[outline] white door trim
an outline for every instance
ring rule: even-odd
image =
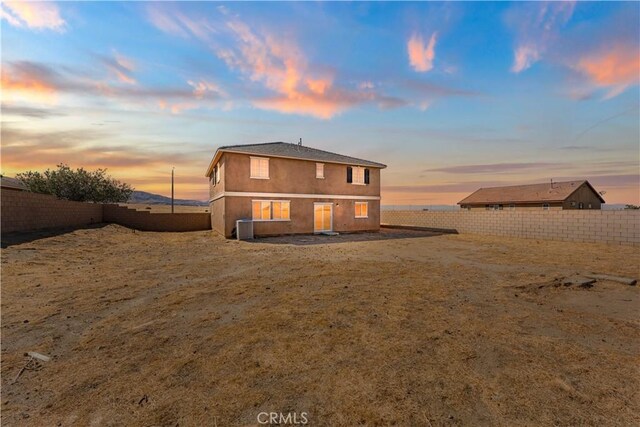
[[[314,232],[314,233],[331,232],[333,231],[333,214],[334,208],[333,203],[329,202],[314,202],[313,216]],[[317,205],[323,206],[327,205],[331,207],[330,212],[330,229],[328,230],[316,230],[315,224],[315,214],[316,210],[315,209]]]

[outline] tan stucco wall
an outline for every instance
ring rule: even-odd
[[[225,234],[225,199],[224,197],[211,202],[210,205],[211,221],[212,229],[219,233],[223,235]]]
[[[254,221],[254,234],[260,236],[290,234],[305,234],[314,232],[314,202],[328,202],[333,203],[333,231],[340,232],[371,231],[378,231],[380,222],[380,202],[368,200],[368,218],[355,218],[355,200],[308,198],[274,198],[271,200],[290,200],[290,221]],[[252,200],[258,200],[262,198],[240,197],[225,197],[225,229],[224,233],[226,237],[231,237],[237,219],[252,219],[251,204]]]
[[[225,171],[226,167],[225,166],[226,161],[224,153],[217,164],[219,168],[220,178],[220,182],[214,183],[211,176],[208,177],[209,183],[209,193],[211,199],[225,191]]]
[[[582,209],[589,209],[589,204],[591,204],[591,209],[601,209],[601,202],[597,194],[587,185],[583,183],[563,204],[563,209],[579,209],[579,203],[582,202],[584,207]],[[576,203],[573,207],[571,204],[572,201]]]
[[[312,161],[276,158],[269,158],[269,179],[250,179],[250,155],[231,153],[224,153],[220,159],[225,162],[223,169],[224,191],[232,191],[282,193],[322,194],[359,195],[380,196],[380,170],[376,168],[370,168],[370,183],[366,185],[354,185],[346,182],[347,170],[348,165],[325,163],[324,170],[324,179],[316,179],[316,162]]]
[[[306,233],[313,233],[314,213],[313,202],[330,202],[334,204],[333,213],[333,230],[339,232],[379,230],[380,216],[380,200],[360,200],[369,202],[368,218],[355,218],[355,200],[359,196],[380,196],[380,169],[369,167],[369,185],[361,185],[347,183],[347,165],[340,164],[324,163],[324,179],[316,178],[316,161],[269,157],[269,179],[250,179],[250,155],[226,152],[220,157],[221,181],[214,185],[209,179],[211,199],[220,197],[210,203],[212,228],[230,238],[237,219],[252,219],[251,200],[290,200],[290,221],[260,221],[254,223],[254,234],[259,235],[272,235]],[[280,196],[251,197],[229,196],[221,197],[224,192],[276,193],[326,195],[327,197],[300,198]],[[354,199],[331,199],[330,195],[339,195],[354,196]]]

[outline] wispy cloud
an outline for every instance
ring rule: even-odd
[[[2,19],[11,25],[20,28],[25,27],[40,30],[47,29],[61,32],[65,30],[66,26],[66,22],[61,16],[58,6],[54,2],[8,1],[3,1],[0,6],[0,12]]]
[[[227,22],[227,27],[234,37],[237,46],[216,49],[217,54],[232,69],[238,70],[254,82],[258,82],[278,95],[257,98],[252,103],[259,108],[282,112],[308,115],[323,119],[328,119],[354,105],[375,100],[376,95],[370,91],[355,92],[335,87],[334,76],[326,72],[311,69],[305,56],[298,46],[292,42],[278,37],[271,33],[256,34],[247,24],[236,20]]]
[[[382,108],[395,108],[408,104],[403,99],[378,93],[372,85],[355,89],[337,83],[335,73],[326,67],[311,66],[306,54],[295,41],[295,37],[288,37],[264,27],[252,26],[233,16],[226,8],[218,8],[219,16],[206,19],[197,19],[182,11],[154,5],[149,11],[149,21],[159,29],[169,34],[184,37],[193,37],[206,44],[227,67],[252,83],[247,88],[249,101],[253,107],[288,114],[306,115],[322,119],[329,119],[357,105],[372,104]]]
[[[131,59],[114,51],[113,55],[109,56],[103,55],[99,57],[101,62],[105,65],[111,74],[113,74],[118,81],[128,84],[136,84],[137,82],[133,75],[136,68],[135,62]]]
[[[57,110],[52,109],[38,108],[24,106],[20,106],[8,105],[2,102],[1,108],[3,116],[16,116],[32,118],[39,119],[45,119],[49,118],[54,117],[64,116],[65,114]]]
[[[202,154],[185,151],[162,153],[122,143],[116,144],[108,142],[114,135],[106,130],[84,129],[72,129],[61,131],[52,131],[42,132],[22,129],[9,126],[5,124],[2,129],[3,149],[3,163],[11,164],[13,168],[52,167],[61,162],[89,167],[148,168],[158,165],[181,164],[188,164],[199,158]],[[34,159],[37,159],[38,165],[34,167]]]
[[[203,80],[186,81],[182,87],[153,87],[130,84],[136,81],[127,74],[132,66],[127,64],[123,58],[115,59],[101,56],[101,61],[109,64],[109,68],[122,73],[122,77],[116,76],[116,83],[122,83],[124,77],[126,85],[115,84],[111,81],[67,72],[63,67],[54,68],[53,66],[31,61],[18,61],[5,63],[2,69],[2,88],[5,101],[21,101],[52,104],[57,102],[58,95],[77,95],[85,98],[89,95],[114,101],[125,101],[133,105],[141,105],[158,107],[177,113],[184,110],[216,105],[216,102],[222,99],[224,93],[216,84]]]
[[[504,163],[482,164],[462,165],[439,168],[425,170],[428,172],[441,172],[463,174],[488,173],[499,173],[512,172],[535,169],[559,167],[562,164],[550,162],[523,162],[519,163]]]
[[[4,100],[12,101],[16,98],[26,98],[38,102],[52,103],[55,99],[58,87],[58,77],[55,72],[45,65],[29,61],[17,61],[19,62],[4,63],[1,72],[1,83]]]
[[[437,34],[435,31],[430,37],[426,47],[422,35],[415,33],[411,36],[407,43],[407,49],[409,58],[409,62],[413,69],[418,72],[427,72],[433,69],[433,62],[435,58],[435,49],[437,38]]]
[[[560,30],[570,19],[573,14],[575,6],[575,1],[561,1],[557,2],[532,2],[516,4],[506,15],[507,24],[514,29],[516,34],[514,52],[514,59],[511,71],[515,73],[519,73],[529,68],[535,63],[542,59],[550,45],[556,41]]]

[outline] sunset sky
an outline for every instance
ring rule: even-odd
[[[609,203],[640,203],[640,55],[640,3],[540,3],[216,3],[90,2],[28,3],[2,2],[2,173],[11,176],[26,170],[44,170],[64,161],[73,167],[107,167],[111,174],[141,190],[168,195],[171,166],[176,166],[176,198],[208,199],[207,179],[203,176],[217,146],[275,141],[297,142],[300,137],[305,145],[388,164],[382,175],[382,204],[454,204],[479,187],[588,178]]]

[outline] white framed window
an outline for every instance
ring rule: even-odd
[[[542,209],[545,210],[549,210],[549,205],[548,203],[544,203],[542,206]]]
[[[353,184],[364,185],[365,183],[365,168],[361,167],[353,167],[352,170],[352,182]]]
[[[252,219],[255,221],[290,221],[290,201],[286,200],[252,200]]]
[[[322,163],[316,163],[316,178],[319,179],[324,179],[324,164]]]
[[[255,157],[250,157],[250,178],[257,179],[269,179],[269,158]]]
[[[358,218],[368,218],[368,202],[355,202],[355,217]]]
[[[215,170],[216,184],[219,183],[220,183],[221,175],[221,169],[219,164],[217,164]]]

